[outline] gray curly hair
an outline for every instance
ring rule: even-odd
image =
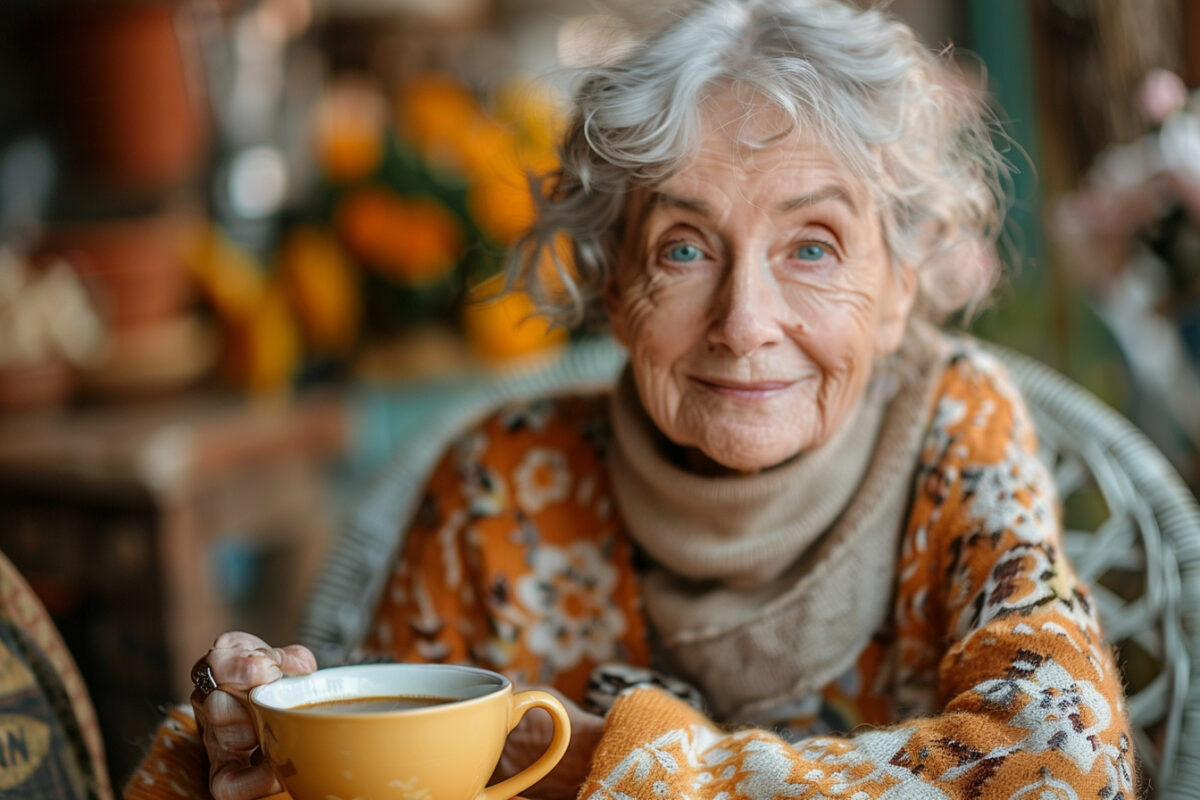
[[[635,187],[655,185],[681,166],[699,142],[703,100],[722,88],[746,89],[783,112],[793,125],[822,141],[872,191],[893,261],[918,266],[917,314],[937,322],[960,310],[974,311],[988,299],[1001,271],[994,247],[1002,226],[1011,168],[997,146],[995,120],[943,58],[925,49],[907,26],[879,9],[861,10],[838,0],[688,0],[674,4],[638,38],[628,40],[606,63],[583,70],[560,154],[561,169],[533,182],[537,221],[510,253],[506,283],[528,291],[543,314],[570,326],[596,317],[622,242],[625,207]],[[560,259],[554,244],[564,236],[572,243],[573,267]],[[553,264],[557,277],[547,275],[546,264]]]

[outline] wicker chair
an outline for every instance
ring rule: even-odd
[[[1085,390],[1044,365],[1008,350],[992,348],[1021,388],[1034,417],[1044,461],[1052,466],[1064,508],[1065,546],[1078,574],[1095,592],[1108,639],[1117,647],[1126,679],[1128,707],[1143,772],[1154,798],[1200,798],[1200,674],[1193,675],[1200,662],[1200,508],[1171,465],[1140,431]]]
[[[1126,676],[1128,703],[1143,773],[1155,798],[1200,798],[1200,675],[1193,679],[1193,665],[1200,664],[1200,509],[1169,463],[1139,431],[1089,393],[1046,366],[1010,351],[991,346],[1021,388],[1034,416],[1045,461],[1053,468],[1065,511],[1066,548],[1079,574],[1094,589],[1108,637],[1117,646]],[[299,636],[325,665],[353,658],[385,579],[405,521],[410,516],[429,471],[453,435],[506,401],[610,383],[623,363],[623,356],[613,343],[601,339],[580,343],[552,367],[497,381],[478,381],[438,408],[385,471],[359,507],[327,563],[311,596]]]

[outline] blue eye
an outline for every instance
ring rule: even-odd
[[[825,247],[819,244],[806,244],[799,247],[796,252],[796,257],[805,261],[819,261],[827,255],[827,251]]]
[[[666,258],[672,261],[680,262],[684,263],[696,261],[703,257],[703,252],[695,246],[690,244],[681,244],[670,248],[666,254]]]

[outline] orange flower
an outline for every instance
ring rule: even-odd
[[[431,75],[411,82],[399,94],[399,130],[423,157],[440,167],[452,169],[472,181],[488,181],[499,175],[523,174],[529,170],[540,172],[552,169],[557,162],[554,149],[559,133],[561,116],[546,96],[529,90],[503,89],[498,102],[502,112],[496,116],[489,115],[468,88],[450,77]]]
[[[518,142],[512,131],[493,119],[480,117],[475,122],[470,134],[459,146],[458,157],[461,163],[460,172],[473,181],[489,180],[500,175],[522,174],[518,153]]]
[[[468,191],[468,213],[490,239],[501,245],[508,245],[532,225],[535,213],[530,184],[530,175],[543,175],[558,165],[553,153],[537,153],[519,150],[515,139],[510,139],[507,144],[491,152],[487,158],[480,157],[481,168],[473,174],[473,182]]]
[[[336,239],[323,229],[299,226],[289,231],[279,252],[278,263],[284,287],[309,342],[316,351],[331,353],[344,353],[351,347],[357,334],[361,312],[357,274]]]
[[[502,89],[498,99],[499,116],[489,116],[467,88],[447,76],[427,76],[408,85],[400,96],[399,111],[402,132],[425,158],[442,167],[452,169],[469,180],[468,211],[488,239],[506,246],[526,230],[533,221],[534,210],[528,183],[528,173],[543,174],[557,167],[554,144],[559,131],[561,116],[547,94],[529,87]]]
[[[384,130],[386,113],[384,101],[375,87],[362,78],[340,78],[320,100],[314,118],[314,143],[317,159],[326,175],[335,182],[348,183],[369,175],[379,164],[383,154]]]
[[[464,235],[458,222],[450,212],[438,203],[424,197],[402,198],[383,188],[369,188],[358,191],[343,201],[337,213],[337,225],[343,240],[354,254],[368,265],[406,285],[412,286],[432,283],[442,278],[455,266],[463,249]]]
[[[440,166],[461,171],[465,170],[464,155],[484,115],[474,95],[462,84],[447,76],[430,75],[412,81],[400,91],[398,106],[399,128],[404,136],[424,158]]]
[[[495,276],[475,287],[470,300],[463,308],[463,323],[468,342],[479,356],[490,361],[502,361],[537,352],[564,343],[568,335],[563,328],[551,326],[548,320],[538,315],[529,295],[518,290],[502,293],[503,276]]]
[[[534,218],[533,201],[527,181],[522,176],[511,175],[494,177],[474,183],[468,191],[468,213],[487,237],[498,244],[509,245],[532,225]]]

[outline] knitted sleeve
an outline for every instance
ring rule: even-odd
[[[731,800],[781,797],[824,798],[1133,798],[1132,753],[1119,675],[1101,636],[1093,603],[1062,555],[1059,517],[1050,476],[1036,457],[1034,432],[1021,401],[994,363],[981,354],[958,358],[945,373],[918,471],[901,561],[896,613],[898,626],[931,625],[937,647],[908,658],[908,671],[924,662],[935,712],[884,728],[862,728],[846,736],[819,736],[791,743],[763,729],[723,731],[688,706],[653,689],[637,689],[620,697],[611,711],[581,797],[593,800],[679,796]]]

